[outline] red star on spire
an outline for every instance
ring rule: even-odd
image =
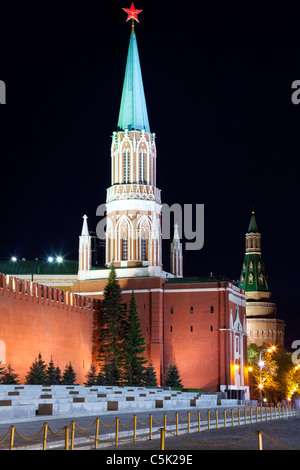
[[[134,3],[132,3],[130,9],[127,9],[123,8],[123,9],[128,15],[126,22],[127,21],[131,20],[129,19],[136,20],[138,22],[139,22],[138,18],[138,14],[142,12],[144,10],[136,10],[134,6]]]

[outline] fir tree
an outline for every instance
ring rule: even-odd
[[[156,373],[154,369],[152,361],[151,361],[149,365],[149,366],[146,367],[144,374],[144,385],[147,386],[158,386],[157,382],[157,378]]]
[[[98,373],[97,375],[97,369],[95,365],[93,364],[91,364],[90,368],[86,376],[87,380],[87,382],[83,382],[85,386],[89,386],[98,385],[99,375]]]
[[[47,383],[46,365],[44,361],[43,362],[41,353],[39,353],[38,357],[39,358],[34,361],[30,367],[30,369],[25,378],[26,384],[32,385],[37,384],[46,385]]]
[[[55,376],[56,384],[59,384],[57,385],[61,384],[62,378],[61,371],[59,367],[56,367],[55,372]]]
[[[8,364],[7,370],[4,371],[4,374],[2,383],[5,384],[19,384],[19,375],[14,373],[13,368],[12,370],[11,364]],[[0,384],[1,382],[1,377],[0,379]]]
[[[183,386],[181,382],[178,370],[176,365],[175,362],[169,364],[167,371],[164,378],[164,386],[174,387],[178,387],[182,388]]]
[[[124,364],[125,376],[127,384],[133,386],[141,385],[143,382],[143,376],[145,368],[143,365],[148,361],[142,356],[146,348],[145,340],[143,336],[140,318],[139,317],[134,292],[132,292],[130,302],[129,308],[124,330],[124,341],[123,345],[124,353]]]
[[[102,304],[100,322],[101,331],[99,339],[100,343],[98,359],[103,367],[105,363],[108,372],[106,376],[110,376],[112,381],[110,385],[119,385],[123,358],[123,351],[122,351],[125,316],[124,308],[122,304],[121,288],[116,278],[116,273],[115,268],[112,263],[107,283],[104,290],[104,297]]]
[[[71,363],[70,361],[70,363],[66,365],[63,375],[62,380],[62,384],[65,385],[72,385],[75,383],[76,379],[76,374]]]
[[[46,372],[47,376],[47,385],[57,385],[60,383],[61,377],[61,373],[59,368],[54,366],[53,359],[51,355],[51,359]]]

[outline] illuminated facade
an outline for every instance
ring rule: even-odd
[[[240,277],[239,287],[245,290],[247,305],[246,311],[247,315],[248,344],[254,343],[260,346],[265,343],[270,344],[284,344],[284,321],[276,318],[277,314],[277,305],[271,301],[271,293],[268,286],[267,276],[261,254],[261,235],[258,230],[257,224],[254,211],[251,216],[250,223],[245,238],[245,256]]]
[[[111,186],[107,189],[106,249],[105,266],[101,269],[88,265],[90,259],[87,221],[84,219],[80,241],[78,282],[74,282],[74,293],[102,300],[110,265],[114,262],[117,276],[121,286],[124,304],[129,305],[130,295],[134,291],[146,343],[145,358],[152,361],[160,384],[170,362],[175,360],[184,386],[201,388],[206,391],[226,391],[229,396],[235,398],[248,397],[246,304],[244,291],[227,280],[210,277],[204,278],[183,277],[183,253],[177,225],[174,229],[173,240],[170,246],[170,272],[163,271],[162,264],[161,222],[161,193],[156,184],[157,155],[155,135],[150,129],[135,32],[132,28],[130,40],[117,130],[113,133],[111,148]]]

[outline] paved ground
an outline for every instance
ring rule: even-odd
[[[231,427],[228,419],[226,428],[204,430],[187,434],[180,433],[179,437],[174,436],[168,432],[165,442],[165,451],[186,451],[195,452],[201,450],[258,450],[257,430],[262,431],[267,435],[263,435],[263,450],[287,450],[288,448],[300,450],[300,416],[285,419],[271,420],[265,422]],[[61,435],[61,441],[63,446],[64,434],[64,426],[69,426],[73,418],[77,425],[83,428],[92,427],[88,434],[95,436],[95,426],[92,426],[96,418],[92,416],[80,417],[51,418],[45,416],[44,418],[16,423],[15,447],[32,444],[31,440],[27,442],[17,434],[30,439],[40,431],[46,421],[54,432]],[[147,450],[151,452],[159,452],[160,446],[159,431],[154,434],[152,442],[147,439],[139,440],[139,433],[144,426],[138,425],[137,441],[124,444],[120,443],[118,447],[100,441],[106,439],[114,442],[115,426],[109,427],[100,426],[100,437],[99,450],[104,450],[108,452],[133,451],[137,452]],[[121,414],[117,412],[100,416],[101,421],[109,426],[118,415],[124,426],[129,425],[133,417],[132,413]],[[81,438],[80,429],[78,429],[75,436],[75,443],[83,449],[93,448],[93,440],[87,447],[85,438]],[[120,427],[120,440],[125,439],[132,441],[132,425],[128,428]],[[8,431],[11,425],[0,423],[0,443]],[[167,412],[168,419],[167,430],[172,425],[174,434],[174,411]],[[153,416],[156,421],[162,421],[164,411],[154,411]],[[140,421],[146,422],[150,412],[136,413]],[[183,419],[187,417],[187,410],[180,410],[179,417]],[[41,432],[33,442],[41,442],[43,437]],[[54,439],[47,440],[47,449],[50,449]],[[191,421],[191,425],[197,426],[197,419],[196,415]],[[163,426],[162,422],[158,424],[153,424],[154,430]],[[186,430],[187,421],[180,421]],[[201,422],[201,428],[204,428],[205,421],[204,418]],[[128,438],[122,434],[126,431],[130,433]],[[149,430],[149,421],[144,427]],[[201,414],[205,414],[207,410],[202,409]],[[1,444],[0,449],[8,448]],[[4,443],[9,444],[9,438]],[[220,416],[223,411],[219,408]],[[113,433],[109,437],[107,433]],[[49,431],[48,437],[52,435]]]
[[[295,450],[300,450],[300,417],[292,417],[292,418],[276,420],[254,424],[206,430],[200,432],[181,435],[177,438],[167,433],[168,436],[165,441],[165,451],[175,451],[186,450],[190,451],[207,450],[258,450],[258,444],[257,431],[262,431],[269,437],[263,436],[263,450],[288,450],[288,448]],[[119,450],[142,450],[159,451],[159,440],[148,441],[139,441],[134,444],[125,444],[118,447]],[[106,450],[116,450],[116,447],[107,447]]]

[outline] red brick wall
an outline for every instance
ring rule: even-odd
[[[222,302],[221,295],[217,292],[173,292],[170,290],[165,293],[165,358],[166,364],[175,359],[184,386],[191,387],[200,387],[204,390],[214,390],[218,389],[219,381],[220,356],[219,349],[219,340],[220,310],[222,310]],[[214,309],[214,313],[209,312],[212,305]]]
[[[34,289],[30,291],[30,283],[26,281],[18,281],[10,278],[7,286],[5,275],[0,274],[0,339],[2,346],[2,361],[6,366],[10,363],[15,372],[19,374],[22,382],[34,359],[41,353],[44,361],[48,364],[52,355],[55,366],[60,367],[62,374],[67,363],[71,362],[77,376],[77,383],[82,384],[89,369],[95,349],[94,327],[97,314],[93,307],[93,299],[73,295],[72,300],[70,294],[66,300],[66,294],[57,289],[45,288],[43,297],[41,285],[34,285]]]

